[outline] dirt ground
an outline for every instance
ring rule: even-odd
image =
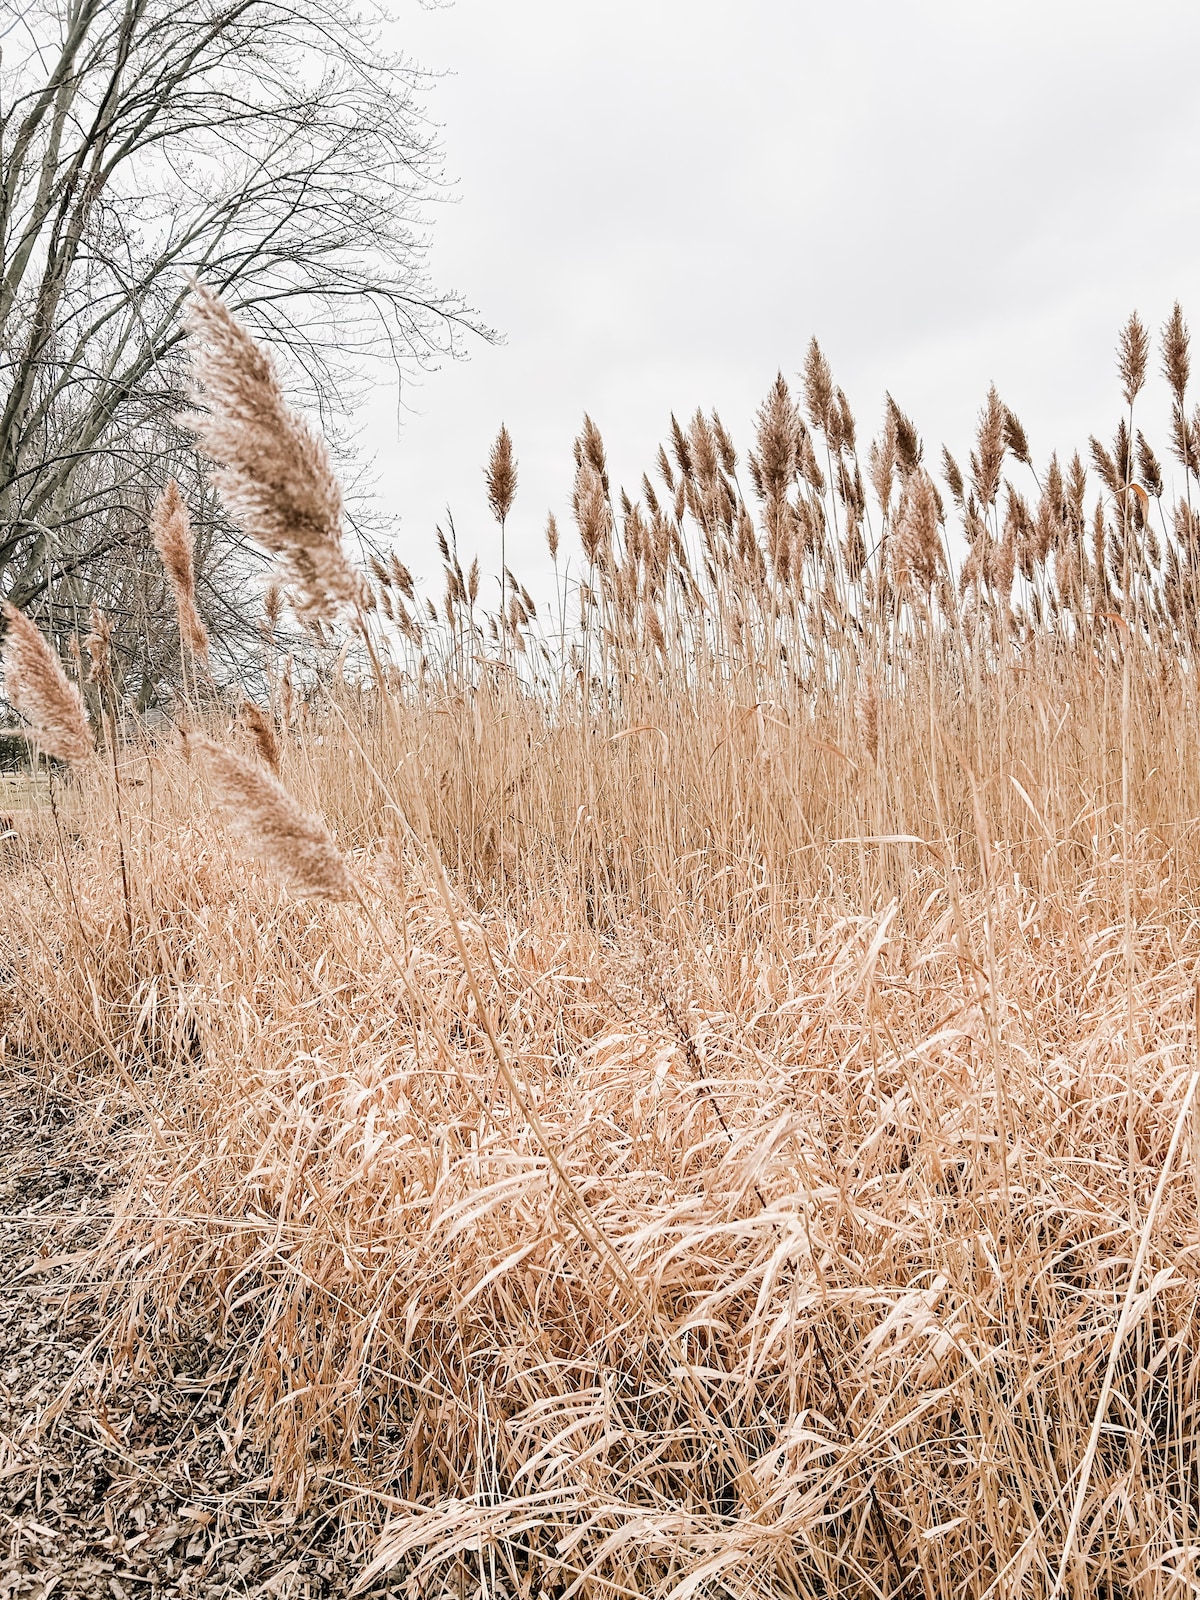
[[[231,1452],[220,1429],[221,1381],[206,1377],[204,1348],[158,1353],[162,1382],[98,1393],[103,1326],[88,1250],[104,1232],[116,1183],[114,1167],[77,1135],[71,1105],[7,1071],[0,1090],[0,1600],[99,1597],[110,1600],[166,1600],[170,1597],[272,1596],[279,1600],[329,1600],[351,1593],[354,1572],[333,1552],[335,1530],[328,1516],[290,1514],[288,1506],[269,1498],[261,1462]],[[371,1593],[403,1595],[403,1585]]]

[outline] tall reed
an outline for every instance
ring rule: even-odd
[[[719,417],[678,420],[635,497],[613,488],[599,431],[585,420],[573,461],[582,564],[546,623],[516,577],[502,574],[498,616],[446,535],[438,606],[397,560],[373,563],[370,645],[312,680],[287,716],[205,733],[132,751],[137,961],[114,960],[116,899],[104,865],[105,793],[84,774],[68,793],[75,854],[53,858],[32,816],[0,937],[18,995],[4,1035],[48,1060],[73,1060],[96,1103],[126,1105],[117,1059],[143,1098],[123,1140],[130,1186],[109,1240],[113,1361],[150,1375],[166,1345],[205,1349],[208,1377],[225,1379],[230,1450],[267,1449],[278,1494],[334,1510],[370,1581],[430,1594],[1174,1597],[1199,1586],[1197,969],[1200,962],[1200,774],[1190,756],[1196,709],[1196,527],[1190,508],[1200,420],[1188,414],[1188,331],[1177,309],[1163,331],[1178,493],[1136,423],[1151,360],[1140,321],[1121,334],[1116,437],[1038,464],[1018,417],[990,391],[965,469],[945,455],[940,483],[913,422],[889,396],[878,437],[866,443],[822,351],[811,348],[798,390],[778,379],[743,461]],[[81,908],[77,925],[55,916],[67,875]]]

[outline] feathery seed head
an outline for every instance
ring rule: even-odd
[[[583,457],[600,477],[606,498],[609,493],[609,483],[604,444],[599,429],[589,416],[585,413],[581,433],[578,441],[579,449]]]
[[[1190,333],[1178,300],[1174,305],[1171,316],[1162,329],[1162,344],[1163,372],[1172,391],[1176,406],[1182,408],[1190,373]]]
[[[485,473],[488,503],[495,520],[502,524],[506,521],[512,506],[517,486],[517,464],[514,456],[512,441],[506,426],[502,425],[490,453]]]
[[[207,663],[209,643],[207,631],[197,609],[194,564],[194,539],[186,506],[176,480],[170,479],[150,514],[153,541],[168,578],[175,603],[180,635],[195,659]]]
[[[673,412],[670,419],[672,447],[681,476],[685,481],[691,478],[694,471],[689,443]]]
[[[834,397],[834,387],[830,367],[814,335],[810,340],[806,356],[803,378],[806,411],[812,426],[823,430],[827,428]]]
[[[737,465],[737,454],[731,436],[717,413],[714,411],[712,419],[713,432],[718,448],[722,470],[731,477],[735,474]]]
[[[254,701],[245,701],[241,708],[241,719],[251,735],[259,755],[272,772],[279,774],[281,760],[280,749],[273,724],[269,716]]]
[[[1139,477],[1148,494],[1155,497],[1161,496],[1164,489],[1161,466],[1155,453],[1140,429],[1137,434],[1137,454]]]
[[[977,435],[977,451],[972,453],[971,464],[976,493],[985,508],[992,506],[998,495],[1006,445],[1006,427],[1007,413],[994,384],[990,388],[983,408],[980,412]]]
[[[77,688],[67,679],[60,660],[34,624],[14,606],[6,602],[0,608],[7,627],[3,645],[4,685],[7,698],[32,726],[37,743],[44,752],[57,759],[72,763],[83,763],[93,754],[94,746],[83,703]]]
[[[591,565],[601,564],[607,555],[612,527],[612,517],[607,497],[604,480],[586,455],[582,455],[577,471],[573,500],[574,512],[584,553]]]
[[[866,672],[855,694],[855,718],[863,747],[872,763],[877,762],[879,747],[879,700],[874,674]]]
[[[273,580],[268,586],[264,596],[264,617],[269,630],[272,636],[277,629],[282,615],[283,603],[283,593],[281,585]]]
[[[926,596],[936,582],[942,554],[939,535],[940,505],[936,488],[925,469],[917,469],[906,484],[898,518],[897,533],[891,549],[897,587],[902,588],[910,584]]]
[[[851,453],[856,449],[856,424],[854,416],[845,394],[839,386],[835,394],[835,400],[839,413],[839,430],[842,448]]]
[[[394,551],[389,554],[389,567],[396,585],[404,596],[411,602],[414,598],[414,584],[411,574],[405,565],[400,562]]]
[[[946,446],[943,445],[942,459],[943,463],[943,475],[955,501],[960,507],[964,505],[965,489],[964,482],[961,470]]]
[[[766,399],[759,408],[756,419],[756,449],[750,459],[752,479],[761,498],[769,502],[781,500],[795,479],[798,465],[797,444],[803,424],[783,376],[779,373]]]
[[[884,428],[881,437],[871,443],[868,458],[868,470],[881,511],[886,518],[890,509],[893,484],[898,461],[897,442],[897,431],[894,406],[888,405],[885,410]]]
[[[1119,337],[1118,346],[1118,370],[1122,383],[1122,392],[1127,405],[1131,405],[1144,384],[1150,347],[1149,334],[1135,311],[1130,316]]]
[[[1014,412],[1005,405],[1004,410],[1004,435],[1006,447],[1016,460],[1027,466],[1031,465],[1031,456],[1026,434],[1022,424]]]
[[[228,511],[240,527],[273,555],[296,590],[298,610],[317,621],[330,622],[341,606],[362,607],[367,586],[342,549],[342,495],[323,437],[287,403],[273,362],[216,296],[199,285],[193,290],[186,317],[192,343],[192,362],[197,408],[185,419],[216,466],[215,481]]]
[[[923,447],[915,425],[900,409],[889,392],[885,397],[886,405],[894,426],[896,462],[902,474],[906,476],[919,466],[923,455]]]
[[[88,681],[110,690],[113,684],[111,644],[112,627],[108,619],[94,601],[90,609],[90,631],[82,643],[89,656]]]
[[[245,852],[264,864],[296,898],[353,899],[356,893],[346,862],[320,819],[305,812],[277,780],[258,765],[204,734],[188,733],[187,748],[197,757],[232,832]]]

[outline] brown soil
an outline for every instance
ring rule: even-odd
[[[94,1600],[165,1600],[181,1597],[271,1596],[276,1600],[329,1600],[350,1594],[354,1571],[336,1553],[333,1521],[314,1512],[297,1518],[286,1504],[270,1497],[262,1462],[230,1449],[220,1427],[223,1380],[207,1377],[204,1345],[154,1353],[162,1377],[155,1384],[107,1382],[101,1288],[92,1275],[92,1248],[103,1235],[119,1179],[115,1164],[80,1134],[69,1102],[6,1070],[0,1095],[0,1600]]]

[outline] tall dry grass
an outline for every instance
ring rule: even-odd
[[[337,1506],[368,1583],[386,1573],[407,1594],[1181,1596],[1200,1587],[1197,1322],[1200,1241],[1195,574],[1196,421],[1186,414],[1187,329],[1173,316],[1164,339],[1183,489],[1173,504],[1133,414],[1149,360],[1139,323],[1124,330],[1118,363],[1126,412],[1112,450],[1035,471],[1020,422],[989,395],[968,472],[944,465],[967,537],[954,541],[913,425],[893,402],[860,470],[853,417],[815,345],[797,395],[776,384],[743,469],[718,418],[678,425],[636,504],[612,491],[599,432],[587,422],[575,453],[582,574],[545,615],[511,574],[494,617],[444,539],[445,595],[422,615],[406,568],[376,561],[374,607],[355,612],[359,657],[298,698],[286,663],[269,656],[274,722],[129,745],[116,778],[91,761],[59,790],[58,815],[22,812],[5,868],[3,1045],[70,1080],[99,1117],[126,1116],[130,1184],[111,1231],[111,1361],[152,1375],[189,1347],[228,1380],[227,1449],[267,1448],[280,1495]],[[288,829],[252,837],[260,801],[317,853],[340,898],[296,899],[279,882]],[[111,819],[115,785],[124,799],[133,937],[124,920]]]

